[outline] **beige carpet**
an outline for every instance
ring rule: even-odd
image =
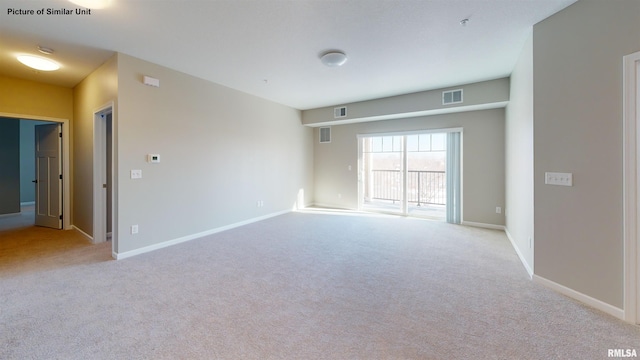
[[[20,250],[18,245],[4,245],[11,232],[0,232],[0,359],[606,359],[608,348],[640,349],[640,330],[531,282],[503,233],[437,222],[393,217],[356,216],[348,214],[292,213],[121,261],[109,260],[109,245],[93,246],[79,243],[49,254]],[[49,231],[42,231],[41,239],[53,239]],[[74,233],[58,231],[74,239]]]

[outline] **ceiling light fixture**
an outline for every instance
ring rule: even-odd
[[[68,0],[71,2],[79,6],[91,9],[102,9],[108,7],[112,1],[113,0]]]
[[[23,64],[34,69],[44,71],[54,71],[59,69],[60,65],[53,61],[41,57],[29,55],[21,55],[16,58]]]
[[[321,62],[325,65],[329,67],[337,67],[341,66],[347,61],[347,57],[343,52],[339,51],[330,51],[326,53],[324,53],[321,57]]]
[[[50,48],[42,46],[38,46],[38,51],[44,54],[49,55],[53,54],[54,52],[54,50]]]

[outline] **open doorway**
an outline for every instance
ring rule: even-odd
[[[69,157],[68,120],[16,114],[0,114],[2,167],[2,183],[0,201],[0,230],[9,230],[34,226],[36,222],[36,214],[40,213],[40,220],[47,219],[45,226],[52,227],[56,229],[70,229],[69,185],[65,179],[69,179]],[[51,178],[47,179],[42,177],[38,181],[38,155],[45,155],[59,167]],[[50,129],[53,135],[48,137],[53,145],[55,154],[51,154],[42,146],[39,153],[36,147],[38,143],[36,131],[37,127]],[[40,200],[54,200],[53,206],[43,203],[36,209],[38,193],[40,193]],[[40,131],[40,140],[46,139]],[[49,182],[54,182],[53,186],[49,186]],[[38,212],[38,208],[47,210]],[[49,210],[55,209],[55,214]],[[44,176],[45,172],[39,172]],[[39,191],[44,189],[48,192]]]
[[[99,243],[116,239],[114,220],[114,184],[113,180],[114,176],[113,156],[114,152],[113,122],[113,104],[109,104],[94,113],[94,165],[93,198],[94,203],[93,216],[93,224],[94,230],[93,239],[94,243]],[[116,252],[116,241],[112,241],[112,250]]]
[[[359,145],[359,210],[423,217],[456,223],[460,223],[460,170],[459,144],[460,129],[455,131],[448,130],[402,133],[362,135],[358,137]]]

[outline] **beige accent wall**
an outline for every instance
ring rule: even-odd
[[[496,214],[495,210],[497,206],[504,207],[505,158],[504,153],[504,108],[451,114],[340,125],[331,127],[331,143],[320,144],[318,140],[318,131],[316,127],[314,136],[315,150],[315,204],[348,209],[358,209],[358,192],[357,162],[358,158],[357,135],[391,132],[454,128],[463,127],[463,221],[497,225],[504,225],[504,214]]]
[[[118,110],[115,131],[117,138],[117,176],[118,252],[123,253],[280,212],[294,209],[299,193],[304,192],[305,203],[313,202],[313,130],[301,125],[300,111],[259,98],[126,55],[118,54]],[[145,75],[160,79],[160,88],[143,85],[142,80]],[[160,154],[161,162],[157,164],[147,163],[146,154]],[[132,168],[142,170],[142,179],[129,179]],[[139,233],[134,235],[130,233],[130,225],[139,225]],[[256,206],[260,200],[265,206]]]
[[[534,159],[535,274],[618,308],[623,308],[623,162],[623,96],[623,56],[640,50],[640,1],[634,0],[603,1],[599,0],[581,0],[534,26],[533,42],[534,118]],[[574,187],[544,185],[544,173],[548,171],[573,173]]]
[[[117,113],[117,106],[118,86],[117,82],[118,56],[115,55],[93,72],[73,89],[74,103],[73,141],[74,155],[73,159],[74,168],[73,177],[74,181],[73,194],[73,224],[87,234],[93,235],[93,153],[94,113],[102,107],[113,101],[115,105],[114,113]]]
[[[0,113],[21,114],[72,120],[73,118],[73,89],[45,84],[31,81],[0,76]]]
[[[506,208],[505,213],[506,230],[529,272],[533,273],[534,239],[534,218],[533,189],[534,191],[533,160],[533,40],[531,35],[523,48],[518,61],[511,75],[510,100],[505,113],[505,168],[506,172],[505,187]]]

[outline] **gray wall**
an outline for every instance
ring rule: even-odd
[[[20,119],[20,202],[22,203],[35,201],[35,184],[32,182],[35,178],[35,126],[38,125],[51,123],[49,122]]]
[[[347,114],[345,118],[334,119],[334,106],[302,111],[302,118],[303,124],[313,126],[337,124],[347,122],[366,121],[377,120],[381,118],[404,118],[421,115],[429,115],[458,112],[468,109],[477,109],[480,105],[485,109],[492,107],[504,107],[509,99],[509,78],[503,78],[481,82],[461,85],[448,88],[438,89],[378,99],[347,104]],[[442,105],[442,91],[463,89],[463,103]]]
[[[294,209],[299,193],[304,192],[306,204],[313,202],[313,129],[301,125],[300,111],[262,99],[129,56],[118,54],[118,111],[114,115],[114,133],[116,137],[116,179],[117,198],[115,206],[117,214],[118,253],[125,252],[264,216]],[[160,88],[142,85],[143,74],[160,79]],[[146,161],[146,154],[161,154],[161,164],[151,164]],[[143,179],[132,180],[129,175],[131,169],[142,169]],[[139,234],[130,235],[130,225],[139,224]],[[264,206],[258,208],[257,201],[262,201]]]
[[[533,27],[534,136],[535,274],[619,308],[623,307],[623,162],[623,119],[622,72],[623,56],[640,50],[640,1],[634,0],[603,1],[599,0],[581,0]],[[573,172],[574,187],[565,187],[544,185],[545,171]]]
[[[527,41],[511,76],[510,101],[506,109],[505,126],[505,162],[506,178],[505,183],[506,213],[506,230],[530,273],[533,274],[534,240],[533,169],[533,41],[531,36]]]
[[[504,109],[487,110],[402,119],[369,122],[332,126],[332,142],[320,144],[318,140],[318,131],[316,127],[314,136],[315,150],[315,202],[320,205],[351,209],[358,209],[357,181],[357,135],[401,131],[453,128],[463,127],[463,221],[497,225],[504,225],[504,215],[495,213],[496,206],[504,207],[504,181],[505,177],[504,166]]]
[[[0,118],[0,214],[20,213],[20,120],[14,119]]]

